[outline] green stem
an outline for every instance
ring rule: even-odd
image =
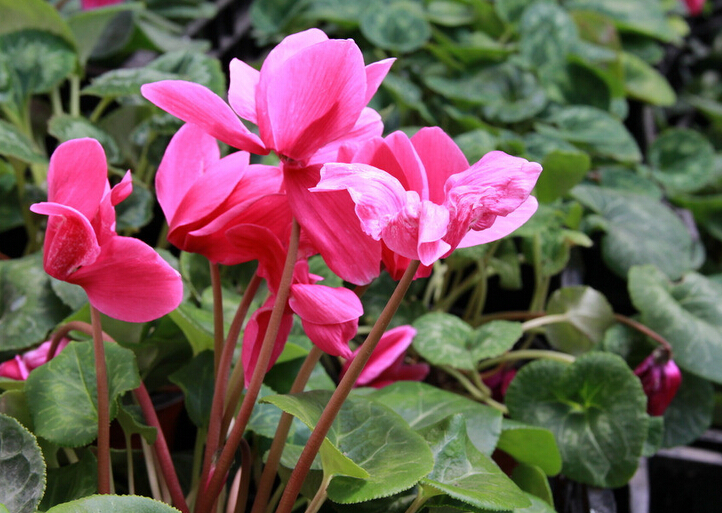
[[[475,399],[479,401],[485,401],[489,395],[483,392],[478,388],[460,371],[451,367],[443,366],[442,369],[447,373],[454,377],[470,394]]]
[[[522,328],[524,332],[525,332],[550,324],[560,323],[569,321],[569,316],[566,314],[553,314],[549,315],[546,315],[542,317],[534,318],[527,321],[522,324]]]
[[[547,359],[569,364],[575,362],[575,357],[568,354],[556,351],[546,350],[526,349],[524,350],[517,350],[506,353],[503,355],[495,358],[491,358],[483,361],[479,364],[479,369],[490,368],[505,362],[528,359]]]
[[[74,74],[69,77],[70,87],[70,105],[69,107],[70,115],[74,117],[80,117],[81,113],[80,106],[80,77]]]
[[[327,493],[327,489],[333,477],[333,473],[327,476],[325,475],[316,493],[313,498],[308,505],[305,513],[317,513],[328,497]]]
[[[63,114],[63,110],[59,87],[56,86],[51,90],[50,95],[51,102],[53,114],[55,116],[59,116]]]
[[[193,459],[191,475],[192,476],[190,489],[195,490],[199,487],[204,451],[205,442],[207,437],[207,429],[202,427],[197,429],[195,444],[194,443]]]
[[[215,469],[207,482],[207,486],[198,494],[195,513],[210,513],[214,501],[222,487],[227,473],[233,461],[235,452],[249,420],[270,361],[271,356],[290,293],[295,265],[297,259],[300,231],[299,223],[294,219],[292,223],[292,228],[289,246],[283,271],[268,325],[251,379],[234,424],[226,443],[220,455]]]
[[[621,314],[615,314],[615,319],[619,322],[628,326],[653,339],[667,350],[672,355],[672,347],[666,339],[646,326],[628,317]]]
[[[94,306],[90,305],[91,320],[96,374],[97,397],[98,433],[97,444],[98,490],[100,494],[109,494],[111,489],[110,480],[110,455],[109,432],[110,425],[108,381],[100,313]]]
[[[423,490],[420,486],[417,495],[413,502],[410,504],[405,513],[415,513],[420,510],[421,507],[425,504],[428,499],[428,497],[424,494]]]
[[[533,264],[535,280],[535,284],[534,291],[529,310],[532,311],[538,311],[543,309],[548,293],[550,282],[550,277],[546,276],[543,269],[543,256],[541,246],[541,235],[535,234],[532,240],[533,256]]]
[[[129,433],[125,433],[126,455],[126,465],[128,477],[127,479],[128,483],[128,491],[129,495],[135,495],[135,490],[134,467],[133,460],[132,439],[132,435]]]
[[[100,118],[107,107],[111,104],[113,100],[109,97],[103,97],[96,106],[91,114],[88,119],[92,123],[97,123]]]
[[[335,391],[332,395],[317,424],[313,430],[296,466],[291,475],[277,509],[277,513],[291,513],[294,503],[314,459],[325,437],[342,406],[402,301],[410,285],[419,266],[420,261],[412,261],[409,265],[385,307],[374,325],[373,329],[359,349],[348,369]]]

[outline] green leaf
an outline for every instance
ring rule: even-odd
[[[519,25],[520,38],[519,43],[520,54],[533,66],[541,68],[559,68],[565,63],[567,53],[578,40],[577,27],[565,9],[553,3],[543,0],[532,3],[524,9]]]
[[[75,45],[74,35],[55,7],[45,0],[25,0],[21,2],[14,0],[0,0],[0,12],[4,13],[0,20],[0,35],[27,29],[34,29],[47,32],[62,37],[68,44]]]
[[[534,195],[541,202],[550,203],[563,196],[585,177],[591,166],[591,160],[588,154],[577,150],[572,151],[554,150],[545,156],[541,162],[543,170],[535,187]]]
[[[632,2],[624,0],[575,0],[564,4],[568,10],[589,10],[604,14],[612,18],[615,24],[620,31],[637,33],[655,38],[665,42],[671,42],[680,39],[665,17],[665,13],[662,8],[663,5],[655,0],[636,0]]]
[[[536,123],[535,127],[538,132],[563,139],[576,144],[596,155],[613,159],[623,162],[637,162],[641,160],[641,153],[637,144],[632,136],[621,122],[604,111],[590,106],[578,106],[563,107],[545,119],[548,124]]]
[[[69,447],[77,447],[91,442],[97,435],[97,399],[96,376],[92,344],[85,342],[71,342],[65,349],[48,363],[33,370],[26,381],[26,391],[29,406],[37,434],[58,445]],[[132,351],[111,343],[105,343],[106,360],[107,364],[111,420],[116,417],[117,409],[116,399],[125,392],[138,387],[140,383],[137,365]]]
[[[371,4],[360,19],[360,29],[362,34],[374,45],[386,50],[390,50],[405,53],[411,52],[422,47],[431,38],[431,29],[425,18],[425,14],[422,7],[416,2],[402,0],[394,1],[387,5]]]
[[[34,436],[14,418],[0,413],[0,473],[3,483],[0,487],[0,504],[4,505],[14,513],[33,513],[43,495],[46,483],[45,472],[46,468],[42,453]]]
[[[81,93],[106,98],[114,98],[123,96],[140,95],[140,87],[144,84],[163,80],[174,79],[179,79],[177,74],[160,71],[146,67],[140,68],[122,69],[115,69],[104,73],[91,81],[91,84],[84,88]]]
[[[468,437],[479,451],[488,456],[494,451],[502,428],[502,415],[498,410],[481,404],[466,397],[420,382],[403,381],[368,393],[367,397],[380,402],[402,416],[411,427],[418,431],[437,423],[451,415],[462,414],[467,421],[466,425]]]
[[[652,180],[641,175],[639,171],[621,166],[605,166],[598,168],[599,178],[599,185],[608,189],[614,189],[630,193],[645,195],[657,200],[661,199],[663,195],[661,188]]]
[[[521,491],[501,470],[491,459],[477,450],[468,438],[464,418],[460,413],[425,429],[421,432],[431,449],[434,459],[434,469],[420,481],[424,488],[429,487],[454,499],[481,509],[509,509],[529,506],[529,501]],[[438,498],[432,497],[429,505],[434,504]]]
[[[169,375],[168,379],[180,387],[184,394],[186,408],[190,418],[197,427],[208,427],[214,388],[214,353],[208,350],[195,355],[191,361],[180,369]]]
[[[113,137],[109,134],[92,123],[87,119],[83,117],[74,117],[67,114],[60,114],[51,118],[48,124],[48,132],[62,142],[79,138],[90,137],[99,141],[103,147],[108,161],[111,163],[119,164],[122,160],[119,148]]]
[[[12,380],[12,382],[19,386],[16,388],[5,387],[5,383],[0,383],[0,388],[9,388],[0,395],[0,412],[16,419],[31,432],[33,431],[32,420],[29,411],[24,391],[24,381],[18,381]],[[2,378],[10,380],[8,378]]]
[[[190,81],[206,86],[220,96],[225,96],[227,91],[225,76],[219,60],[203,53],[187,50],[168,51],[147,65],[145,69],[157,70],[161,72],[176,74],[178,79]]]
[[[657,106],[667,107],[675,105],[676,100],[676,95],[666,78],[648,64],[638,57],[630,53],[625,52],[621,52],[620,56],[624,71],[624,85],[626,94],[630,97]]]
[[[562,463],[561,456],[552,432],[547,429],[518,422],[506,418],[503,419],[501,435],[497,444],[497,448],[507,453],[519,462],[540,468],[546,475],[553,476],[561,471]]]
[[[97,490],[97,460],[95,456],[89,449],[82,450],[82,456],[78,462],[60,467],[48,469],[48,481],[47,488],[39,509],[46,510],[54,505],[63,503],[82,498],[94,494]]]
[[[155,198],[146,185],[136,179],[133,183],[133,189],[130,195],[116,207],[116,230],[120,232],[124,230],[128,230],[137,231],[151,221],[153,213],[153,207],[155,203]]]
[[[553,507],[554,503],[550,486],[546,475],[539,467],[525,464],[522,463],[514,468],[512,472],[512,479],[522,490],[535,496],[543,500],[548,504]]]
[[[96,513],[100,512],[127,513],[177,513],[178,510],[162,502],[145,497],[128,495],[124,496],[110,495],[96,495],[57,505],[47,510],[47,513]]]
[[[672,279],[676,279],[694,267],[694,245],[689,231],[679,218],[667,207],[657,200],[647,196],[580,184],[572,190],[572,195],[583,204],[606,219],[606,233],[602,240],[602,255],[609,268],[623,278],[634,265],[654,264]]]
[[[628,287],[633,304],[642,314],[642,322],[667,340],[673,348],[675,362],[681,367],[697,375],[722,384],[722,369],[718,364],[722,355],[722,285],[697,273],[690,273],[683,276],[681,280],[673,283],[657,269],[651,266],[633,267],[629,273]]]
[[[88,59],[101,38],[103,34],[118,13],[125,11],[138,10],[143,8],[143,4],[139,2],[125,2],[120,4],[106,6],[101,9],[82,10],[72,14],[68,19],[67,22],[77,43],[78,49],[78,56],[81,66],[85,66]]]
[[[690,444],[706,431],[711,425],[713,420],[713,413],[715,404],[713,383],[682,370],[682,382],[673,400],[664,413],[664,430],[662,442],[663,447],[675,447]]]
[[[3,120],[0,120],[0,155],[7,157],[13,157],[27,163],[42,164],[47,164],[47,159],[37,151],[32,141],[15,127]]]
[[[452,27],[471,24],[475,21],[475,15],[474,10],[470,5],[466,5],[462,3],[449,0],[432,0],[427,7],[427,18],[433,23],[444,26]]]
[[[538,360],[521,368],[507,390],[506,401],[512,418],[530,424],[545,427],[554,433],[563,461],[562,473],[570,478],[593,486],[606,487],[618,487],[626,483],[636,470],[647,434],[646,398],[640,382],[622,358],[608,353],[589,353],[579,357],[572,365],[550,360]]]
[[[468,161],[473,163],[478,161],[487,153],[496,149],[497,141],[497,137],[492,134],[488,131],[484,129],[475,129],[459,135],[454,138],[454,142],[458,145],[466,157]]]
[[[341,467],[353,462],[367,472],[369,477],[365,479],[340,476],[333,478],[328,488],[328,495],[331,500],[344,504],[356,503],[389,496],[410,488],[431,471],[433,464],[433,458],[427,445],[421,437],[411,429],[405,421],[386,407],[374,401],[356,396],[346,400],[328,434],[321,450],[322,460],[326,451],[324,466],[332,459]],[[328,391],[313,391],[300,394],[268,397],[263,400],[272,403],[299,418],[310,427],[315,425],[332,393]],[[343,463],[344,458],[351,461]]]
[[[196,355],[205,350],[210,350],[214,348],[213,325],[212,312],[202,310],[187,302],[180,304],[178,308],[168,314],[169,316],[183,332],[190,344],[193,350],[193,354]]]
[[[20,86],[24,97],[40,93],[47,93],[60,84],[74,69],[76,65],[76,55],[70,44],[60,37],[44,31],[34,30],[24,30],[0,36],[0,50],[7,57],[14,67],[18,77]]]
[[[413,343],[415,349],[429,362],[436,365],[448,365],[457,369],[474,370],[481,359],[497,356],[510,349],[513,345],[523,334],[520,323],[501,321],[494,321],[486,324],[475,330],[456,316],[441,312],[436,312],[423,315],[412,324],[418,330]]]
[[[558,289],[551,296],[547,304],[547,314],[552,315],[564,314],[567,318],[567,322],[550,324],[545,327],[546,335],[553,347],[565,352],[576,355],[588,351],[595,345],[601,341],[607,328],[615,323],[613,310],[605,296],[590,287],[584,286],[575,286]]]
[[[68,315],[69,310],[50,289],[50,277],[44,272],[42,265],[42,251],[29,256],[0,262],[0,350],[24,349],[38,342],[45,340],[47,333]]]
[[[123,430],[124,434],[128,435],[137,434],[141,435],[149,445],[154,444],[157,436],[157,428],[145,424],[140,406],[134,405],[125,405],[121,403],[119,406],[118,413],[116,418]]]
[[[687,129],[670,129],[661,134],[650,146],[648,154],[649,162],[652,168],[652,175],[672,194],[697,192],[715,179],[715,174],[710,172],[715,166],[715,152],[712,145],[705,136],[695,130]]]
[[[482,108],[484,116],[490,120],[506,123],[515,123],[529,119],[542,111],[547,104],[547,96],[535,75],[528,71],[523,70],[512,64],[506,63],[486,69],[479,76],[482,82],[481,94],[488,95],[489,99]]]

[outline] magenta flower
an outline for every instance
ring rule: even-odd
[[[690,16],[697,16],[701,14],[705,4],[706,0],[684,0],[687,9]]]
[[[447,255],[457,247],[466,247],[493,241],[507,235],[523,224],[536,211],[537,201],[529,195],[541,171],[541,165],[497,151],[491,152],[471,167],[455,143],[440,128],[424,128],[410,139],[401,132],[395,132],[384,139],[376,138],[365,144],[355,156],[351,164],[334,163],[322,166],[320,183],[311,191],[347,190],[356,206],[355,211],[365,233],[382,242],[392,251],[406,258],[419,260],[426,266]]]
[[[145,322],[162,316],[176,308],[182,299],[183,289],[180,275],[150,247],[139,239],[119,236],[115,231],[115,207],[133,191],[129,172],[122,181],[111,189],[107,178],[107,165],[103,149],[97,141],[88,138],[72,140],[61,144],[51,157],[48,174],[48,201],[34,204],[30,208],[33,212],[49,216],[44,246],[44,269],[49,275],[61,280],[80,285],[87,293],[90,303],[101,312],[120,320],[132,322]]]
[[[346,137],[355,130],[363,132],[361,126],[374,121],[368,116],[361,115],[393,62],[392,58],[365,66],[360,49],[352,40],[331,40],[319,29],[310,29],[287,37],[270,52],[259,71],[234,58],[230,66],[229,105],[204,86],[186,81],[162,81],[144,85],[141,90],[146,98],[161,108],[185,121],[197,124],[214,137],[234,147],[259,154],[275,151],[282,160],[305,165],[313,155],[325,145]],[[238,116],[258,126],[260,137],[250,132],[240,120]]]
[[[648,398],[647,413],[653,416],[662,416],[672,401],[681,383],[682,379],[680,370],[671,358],[671,354],[669,350],[659,346],[646,359],[635,368],[634,373],[640,378],[644,391]]]
[[[81,0],[81,10],[89,10],[107,6],[118,4],[123,2],[125,0]]]
[[[426,363],[410,364],[405,364],[404,360],[406,351],[412,342],[417,330],[410,326],[399,326],[384,333],[366,365],[360,375],[355,386],[367,386],[377,388],[382,388],[398,381],[420,381],[426,378],[430,369]],[[345,363],[340,374],[343,376],[358,352],[358,348]]]
[[[0,363],[0,377],[9,378],[22,381],[26,380],[30,372],[36,368],[46,363],[49,351],[53,341],[46,341],[36,348],[28,351],[20,355],[16,355],[13,359]],[[64,337],[59,343],[56,351],[56,355],[66,347],[70,341],[69,339]]]
[[[284,236],[290,230],[291,214],[283,189],[282,171],[276,167],[260,165],[249,165],[249,154],[241,150],[221,159],[217,141],[195,125],[185,124],[171,139],[156,174],[156,192],[169,226],[168,240],[181,250],[204,255],[212,262],[231,265],[253,260],[253,256],[233,245],[225,236],[226,230],[241,224],[256,224],[266,228],[279,237]]]

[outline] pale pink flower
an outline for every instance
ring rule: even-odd
[[[46,363],[49,351],[53,341],[46,341],[36,348],[28,351],[20,355],[16,355],[13,359],[0,363],[0,377],[9,378],[22,381],[26,380],[30,372],[36,368]],[[70,341],[70,339],[63,337],[57,347],[55,354],[56,355],[66,347]]]

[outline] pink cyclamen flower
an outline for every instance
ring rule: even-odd
[[[537,202],[530,194],[541,171],[539,164],[498,151],[490,152],[471,167],[457,145],[440,128],[425,128],[409,139],[403,132],[395,132],[384,139],[376,138],[363,145],[350,164],[336,163],[323,165],[320,183],[311,191],[347,190],[356,206],[355,211],[364,231],[376,240],[380,240],[392,251],[406,258],[418,260],[426,266],[449,254],[457,247],[466,247],[493,241],[507,235],[526,222],[536,210]]]
[[[36,348],[28,351],[20,355],[16,355],[13,359],[0,363],[0,377],[10,378],[17,380],[26,380],[30,372],[36,368],[46,363],[49,351],[53,341],[46,341]],[[64,337],[59,343],[56,351],[56,355],[66,347],[70,341],[69,339]]]
[[[429,366],[425,363],[411,364],[404,363],[405,354],[417,332],[413,327],[404,325],[394,328],[384,333],[354,386],[367,386],[377,388],[382,388],[398,381],[420,381],[426,378],[430,370]],[[358,348],[345,363],[340,374],[345,374],[359,350]]]
[[[660,346],[651,353],[643,362],[638,365],[634,371],[641,381],[643,389],[648,398],[647,413],[653,416],[662,416],[672,401],[682,381],[681,371],[671,358],[670,351]]]
[[[493,399],[499,402],[503,402],[509,385],[514,378],[517,372],[515,368],[505,368],[483,379],[483,381],[491,390]]]
[[[131,173],[127,172],[122,181],[111,189],[108,182],[106,158],[101,145],[94,139],[85,138],[68,141],[59,145],[50,160],[48,175],[48,201],[34,204],[30,208],[33,212],[49,216],[44,245],[44,269],[50,276],[81,286],[88,295],[89,302],[101,312],[120,320],[132,322],[145,322],[162,316],[176,308],[182,299],[183,289],[180,275],[150,247],[138,239],[120,236],[115,231],[115,206],[127,197],[132,191]]]
[[[81,0],[81,10],[89,10],[107,6],[118,4],[123,2],[125,0]]]
[[[320,29],[310,29],[287,37],[270,52],[259,71],[237,59],[230,63],[229,105],[204,86],[190,82],[170,80],[143,85],[142,95],[161,108],[185,121],[195,123],[214,137],[234,147],[259,154],[275,151],[283,161],[305,165],[313,155],[324,146],[347,136],[370,118],[361,116],[366,106],[390,68],[394,59],[388,59],[365,66],[361,52],[354,41],[329,39]],[[240,121],[239,117],[259,126],[259,136],[255,135]]]
[[[689,15],[693,16],[697,16],[701,14],[705,4],[706,0],[683,0],[687,8]]]

